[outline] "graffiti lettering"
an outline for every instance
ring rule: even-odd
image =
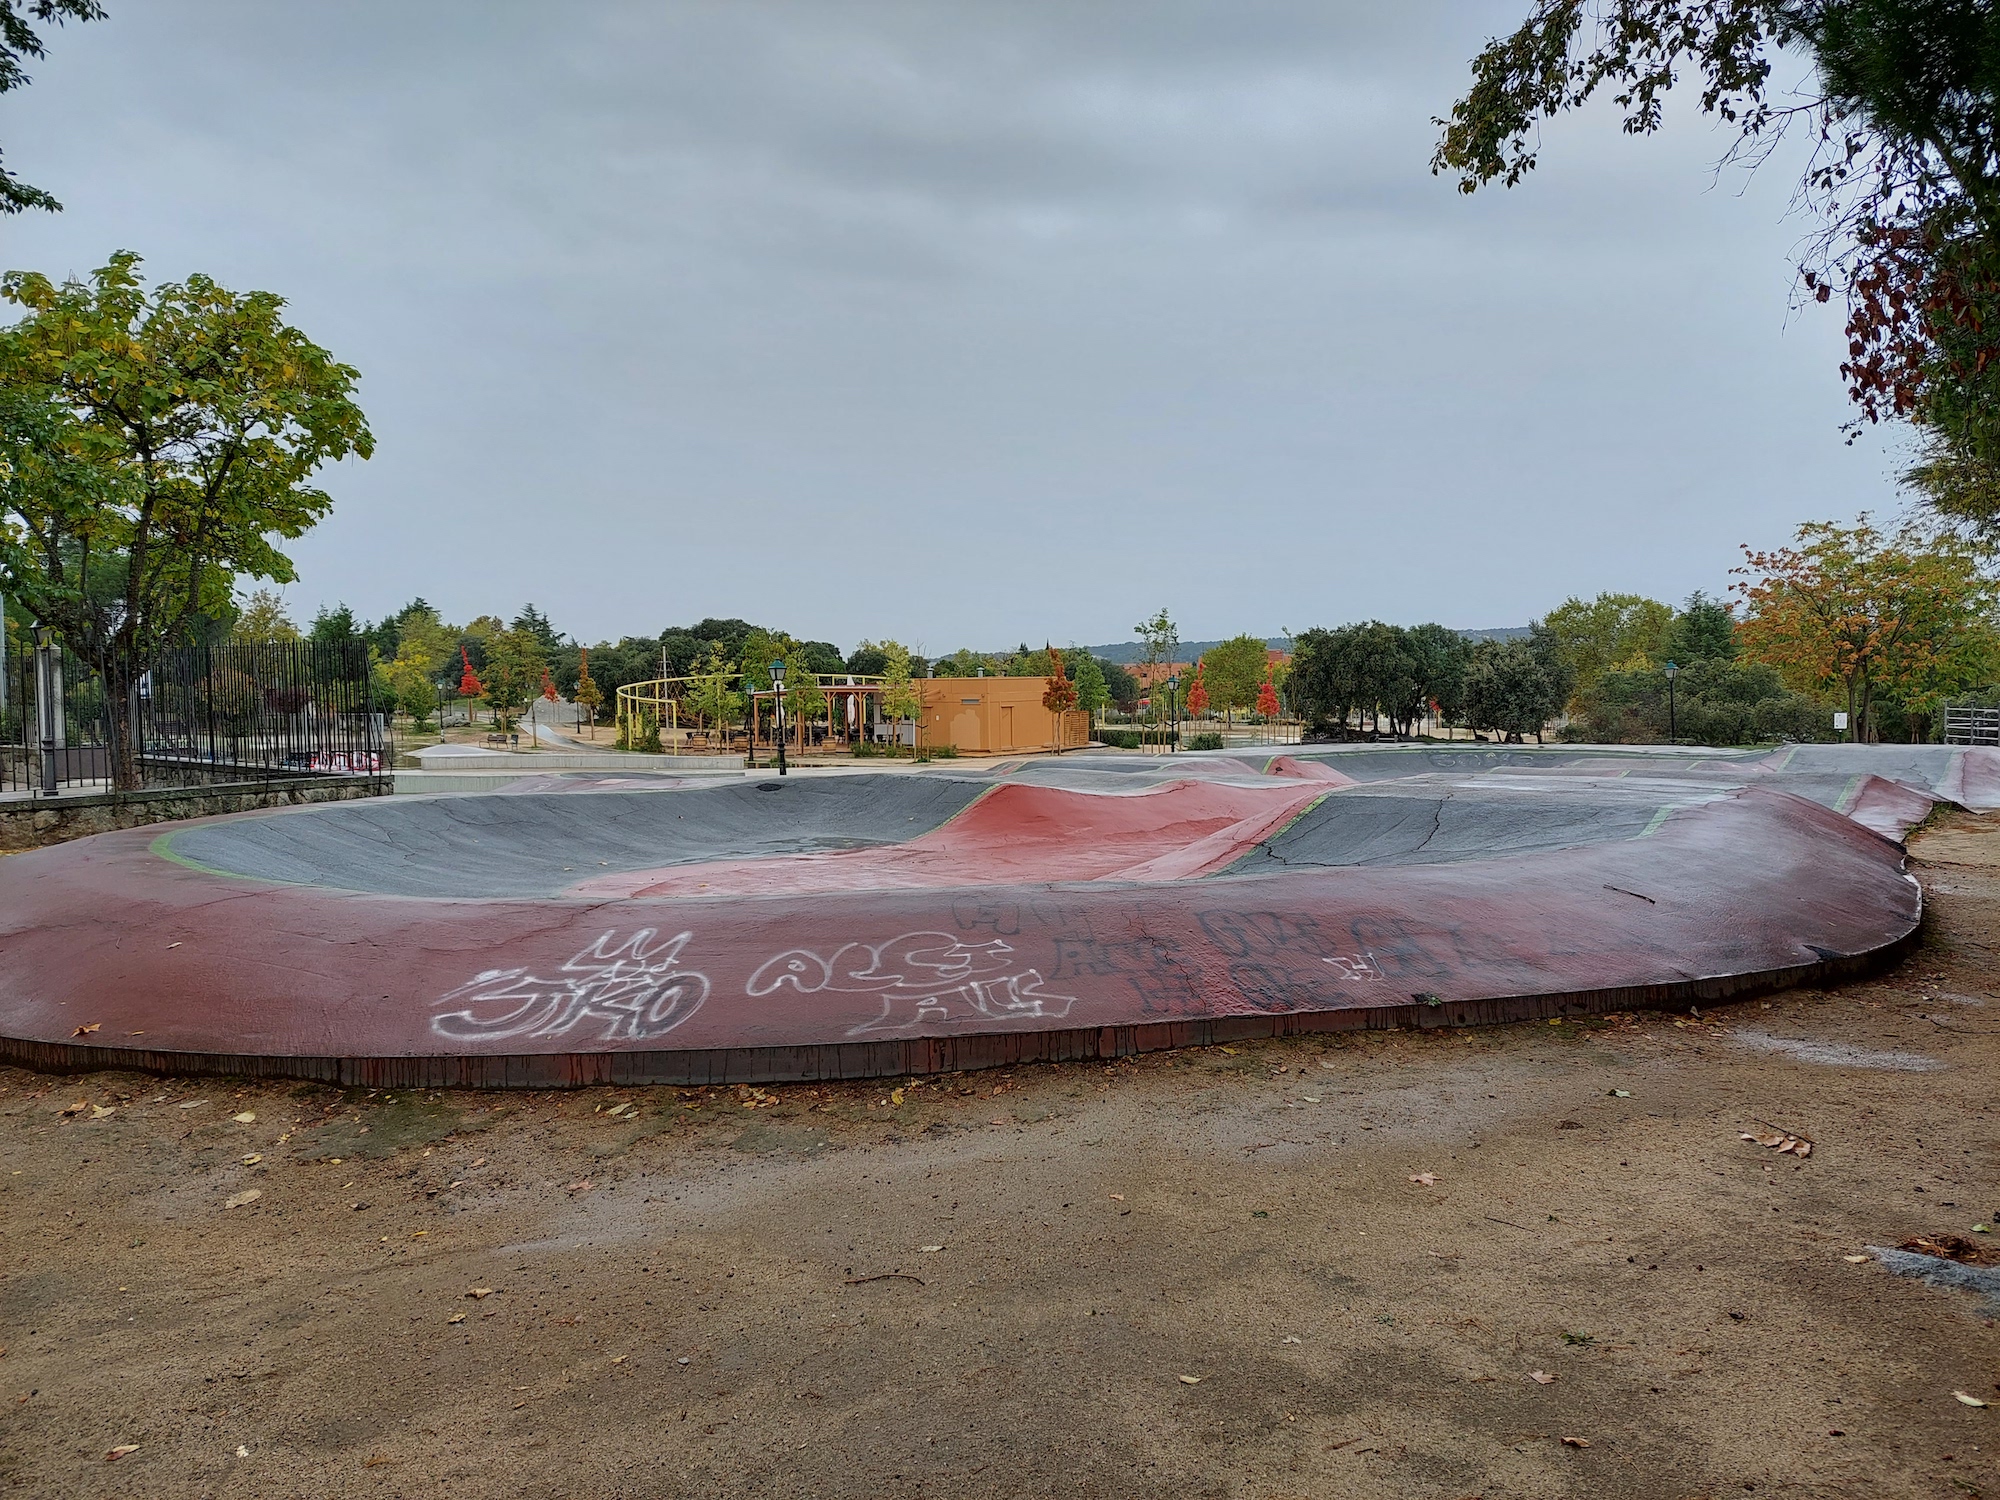
[[[880,1014],[850,1029],[850,1036],[908,1029],[921,1025],[1066,1016],[1075,997],[1044,992],[1039,970],[1020,967],[1009,944],[999,939],[970,944],[944,932],[915,932],[879,944],[847,943],[827,957],[813,950],[795,949],[773,956],[752,975],[746,990],[755,998],[788,986],[804,993],[864,994],[880,1000]]]
[[[486,971],[435,1003],[462,1007],[432,1016],[433,1033],[457,1040],[564,1036],[585,1023],[603,1023],[602,1041],[642,1040],[658,1036],[683,1023],[705,1001],[711,985],[705,975],[680,967],[680,955],[692,935],[686,932],[655,945],[656,929],[641,929],[621,943],[613,930],[562,965],[556,977],[543,979],[524,968]]]

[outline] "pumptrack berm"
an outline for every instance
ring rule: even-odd
[[[1771,753],[1363,746],[1157,758],[1087,754],[966,771],[633,781],[546,777],[493,794],[378,798],[101,835],[0,861],[0,1055],[29,1065],[277,1075],[397,1087],[742,1082],[923,1073],[1313,1030],[1458,1024],[1701,1001],[1838,975],[1894,952],[1917,931],[1922,901],[1898,840],[1936,802],[2000,806],[2000,750],[1799,745]]]

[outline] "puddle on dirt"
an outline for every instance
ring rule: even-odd
[[[1941,1071],[1946,1065],[1939,1060],[1921,1054],[1897,1051],[1878,1051],[1840,1043],[1782,1038],[1763,1033],[1738,1031],[1731,1036],[1733,1042],[1750,1050],[1790,1058],[1796,1061],[1825,1066],[1911,1072]]]

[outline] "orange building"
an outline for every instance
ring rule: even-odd
[[[924,743],[932,749],[949,745],[964,753],[1006,753],[1056,750],[1059,731],[1062,749],[1081,748],[1088,741],[1088,718],[1084,713],[1072,711],[1057,717],[1041,704],[1047,681],[1044,677],[925,678],[914,683],[922,693]]]

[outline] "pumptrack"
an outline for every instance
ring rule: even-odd
[[[1087,754],[966,771],[678,779],[547,777],[496,794],[379,798],[106,834],[0,861],[0,1055],[28,1065],[294,1076],[375,1086],[552,1086],[624,1082],[710,1083],[913,1074],[1336,1028],[1450,1025],[1706,1000],[1843,974],[1892,954],[1917,931],[1922,901],[1898,840],[1936,802],[2000,806],[2000,750],[1802,745],[1773,753],[1360,746],[1154,758]]]

